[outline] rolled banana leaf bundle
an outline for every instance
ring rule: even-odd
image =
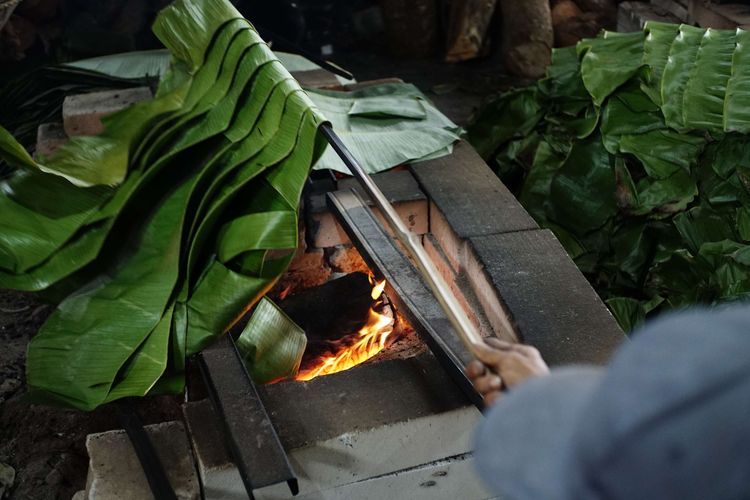
[[[317,130],[325,118],[255,31],[227,0],[178,0],[159,14],[152,29],[173,56],[153,100],[142,102],[106,118],[104,132],[98,136],[73,138],[52,157],[34,160],[8,132],[0,128],[0,155],[16,169],[0,190],[0,287],[40,292],[63,299],[28,347],[27,378],[31,400],[89,410],[119,398],[178,391],[183,387],[185,359],[221,335],[239,314],[256,303],[286,269],[297,245],[298,203],[306,177],[326,146]]]

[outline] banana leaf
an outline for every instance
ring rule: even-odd
[[[662,105],[661,86],[661,81],[663,72],[668,60],[671,45],[679,31],[679,25],[649,21],[644,25],[644,31],[645,35],[642,61],[647,69],[646,77],[641,84],[641,88],[651,99],[656,105]]]
[[[633,77],[641,69],[644,38],[643,34],[639,32],[624,34],[606,32],[602,37],[578,42],[577,51],[581,66],[581,75],[584,85],[591,95],[596,106],[601,106],[609,95]]]
[[[313,103],[323,112],[332,125],[334,130],[368,173],[376,173],[402,164],[427,160],[450,153],[453,145],[460,137],[462,130],[436,109],[416,87],[410,84],[393,83],[368,87],[352,92],[329,91],[308,89],[308,94]],[[349,175],[349,170],[332,149],[328,149],[315,166],[316,170],[329,169]]]
[[[738,28],[736,36],[736,44],[732,59],[732,71],[727,86],[724,110],[724,130],[729,131],[734,131],[746,134],[750,131],[750,107],[746,106],[750,98],[750,32]]]
[[[750,71],[745,30],[716,30],[649,22],[641,33],[609,34],[577,44],[575,59],[569,51],[555,51],[547,77],[531,87],[509,91],[478,112],[479,119],[469,128],[469,136],[497,166],[496,171],[516,192],[521,202],[541,226],[551,229],[627,331],[634,328],[647,317],[678,306],[750,299],[750,290],[747,243],[750,236],[750,166],[746,104]],[[520,96],[534,96],[527,118],[509,112],[508,103],[521,104]]]
[[[31,399],[89,410],[119,398],[181,389],[185,360],[223,333],[242,312],[256,303],[286,269],[297,246],[298,203],[309,172],[326,147],[317,129],[325,119],[248,23],[227,3],[180,0],[160,13],[153,28],[173,55],[154,100],[114,116],[101,139],[116,142],[129,152],[125,158],[103,157],[106,166],[126,164],[117,187],[81,187],[54,173],[41,172],[36,164],[25,164],[7,184],[16,190],[4,189],[0,203],[19,203],[13,195],[25,201],[28,234],[32,215],[48,213],[49,223],[64,221],[60,211],[71,211],[70,220],[50,240],[29,265],[3,265],[0,284],[32,289],[83,284],[62,301],[29,346],[27,369]],[[0,240],[0,264],[21,253],[2,233]],[[110,124],[128,118],[129,132],[109,137]],[[371,115],[376,108],[366,101],[356,115]],[[15,219],[2,212],[0,224],[12,224]],[[60,203],[59,193],[81,201]],[[9,152],[19,151],[9,138],[5,146]],[[33,199],[45,188],[47,197]]]
[[[685,101],[685,91],[696,62],[701,43],[707,30],[681,24],[678,34],[675,38],[670,49],[668,60],[663,71],[661,93],[662,104],[661,108],[668,126],[677,130],[682,130],[686,128],[684,118],[683,108]]]
[[[253,381],[258,385],[280,380],[293,378],[298,372],[307,342],[305,332],[297,325],[277,306],[267,298],[263,298],[258,304],[250,320],[237,340],[237,347],[244,360]]]
[[[169,51],[164,49],[156,49],[158,50],[137,51],[97,57],[66,63],[62,66],[82,69],[106,75],[111,77],[127,79],[140,79],[150,77],[155,77],[159,79],[168,72],[171,62],[171,55]]]

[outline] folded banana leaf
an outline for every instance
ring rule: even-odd
[[[243,358],[253,381],[257,384],[263,384],[294,377],[298,373],[304,351],[307,344],[307,338],[304,331],[270,300],[264,297],[259,303],[250,320],[237,340],[237,347]]]
[[[394,83],[367,87],[353,92],[340,92],[308,89],[309,97],[325,115],[338,135],[368,173],[376,173],[402,164],[421,161],[449,154],[452,150],[452,146],[460,137],[462,130],[436,109],[416,87],[410,84]],[[328,149],[315,166],[315,170],[330,169],[349,175],[349,170],[332,149]]]
[[[4,129],[0,144],[1,157],[17,166],[0,193],[0,287],[53,291],[65,297],[28,346],[27,377],[31,399],[88,410],[118,398],[181,390],[186,357],[199,351],[223,332],[270,289],[289,264],[297,246],[298,204],[307,176],[326,146],[317,129],[325,118],[246,20],[227,1],[179,0],[160,13],[153,28],[172,56],[166,71],[163,54],[128,73],[125,66],[103,61],[89,61],[79,67],[128,78],[153,69],[163,73],[155,98],[110,116],[100,136],[71,141],[60,156],[34,161]],[[102,150],[91,151],[94,143],[103,145]]]
[[[671,308],[733,300],[750,300],[750,230],[750,146],[747,93],[750,89],[750,59],[747,55],[748,33],[648,22],[642,33],[607,33],[593,40],[584,40],[575,48],[556,50],[547,76],[536,85],[502,94],[486,104],[469,130],[469,138],[514,190],[528,211],[543,226],[552,230],[624,327],[629,332],[649,316]]]

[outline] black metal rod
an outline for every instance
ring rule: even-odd
[[[298,482],[283,446],[253,382],[247,371],[231,335],[225,334],[211,346],[201,352],[198,357],[203,377],[215,410],[222,423],[224,434],[230,451],[239,472],[249,498],[253,498],[253,490],[286,482],[292,494],[297,495],[299,491]]]
[[[176,495],[170,483],[164,468],[148,435],[131,401],[127,400],[120,400],[115,403],[118,419],[130,439],[153,494],[157,500],[176,500]]]

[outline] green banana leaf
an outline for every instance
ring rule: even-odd
[[[610,94],[633,77],[641,69],[644,37],[642,33],[638,32],[623,34],[606,32],[603,36],[599,38],[581,41],[577,46],[577,51],[581,66],[581,75],[584,85],[591,95],[595,105],[601,106]]]
[[[329,91],[308,89],[308,94],[313,103],[323,112],[337,134],[368,173],[376,173],[402,164],[430,159],[450,153],[453,145],[460,137],[462,130],[436,109],[416,87],[410,84],[393,83],[373,86],[350,92]],[[329,169],[350,175],[349,169],[330,147],[315,165],[316,170]]]
[[[30,216],[47,213],[50,221],[63,221],[60,211],[72,213],[60,235],[54,235],[32,263],[4,263],[15,255],[23,255],[13,243],[0,236],[1,284],[31,289],[79,285],[58,307],[30,344],[27,365],[30,399],[89,410],[115,399],[181,389],[186,356],[194,354],[224,332],[242,312],[256,303],[286,269],[297,247],[298,203],[309,172],[326,147],[317,129],[325,119],[247,22],[228,3],[180,0],[160,13],[153,28],[173,57],[154,100],[112,117],[102,138],[128,150],[127,158],[102,157],[105,166],[125,164],[122,181],[115,187],[79,187],[56,173],[41,172],[9,138],[3,146],[27,163],[9,181],[0,203],[17,203],[28,215],[26,234],[33,225]],[[128,118],[129,132],[109,137],[110,124]],[[61,205],[55,195],[61,185],[72,198]],[[13,224],[16,219],[2,212],[1,225]],[[361,114],[372,114],[372,103],[365,103]],[[48,197],[33,200],[45,188]]]
[[[468,134],[540,225],[551,229],[627,331],[633,329],[647,317],[675,307],[732,300],[750,300],[750,288],[747,245],[750,237],[750,159],[747,94],[750,89],[750,59],[747,55],[747,31],[718,30],[649,22],[642,32],[625,34],[607,33],[596,39],[580,41],[573,54],[570,49],[555,51],[548,75],[534,86],[505,93],[481,109]]]
[[[62,66],[77,68],[103,74],[111,77],[129,79],[139,79],[147,77],[155,77],[159,79],[168,72],[171,62],[171,55],[169,51],[164,49],[156,49],[158,50],[139,51],[103,56],[66,63]]]
[[[258,304],[250,320],[237,340],[237,347],[244,360],[253,381],[258,384],[263,384],[282,379],[292,379],[298,372],[307,343],[305,332],[297,325],[277,306],[267,298],[263,298]]]

